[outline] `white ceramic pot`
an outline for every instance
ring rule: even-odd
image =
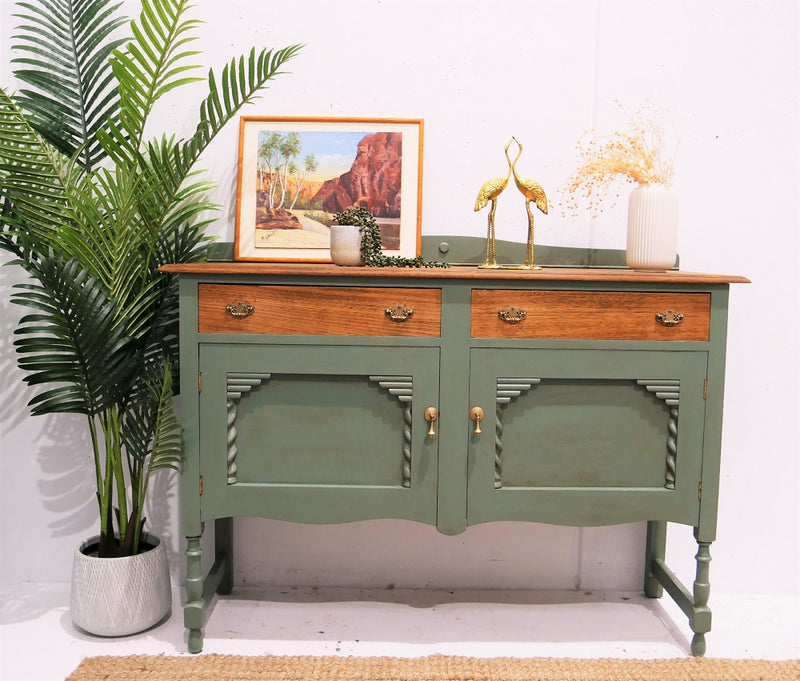
[[[349,266],[355,266],[362,265],[361,248],[361,230],[360,226],[354,225],[339,225],[335,224],[330,226],[330,250],[332,262],[338,265]]]
[[[71,589],[71,616],[74,624],[89,633],[101,636],[123,636],[133,634],[152,627],[167,615],[171,608],[171,596],[170,577],[166,550],[164,544],[157,537],[145,533],[143,540],[155,548],[134,556],[115,558],[101,558],[85,554],[85,550],[98,542],[98,537],[91,538],[75,550]]]
[[[626,261],[629,267],[636,269],[653,270],[665,270],[671,268],[675,265],[677,254],[678,206],[678,194],[671,188],[662,184],[640,185],[631,192],[629,201]]]

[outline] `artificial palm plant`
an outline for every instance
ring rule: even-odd
[[[177,294],[174,276],[158,272],[161,264],[202,260],[211,205],[205,197],[211,183],[197,178],[196,161],[214,137],[300,48],[253,50],[225,65],[219,78],[210,70],[196,128],[188,140],[169,135],[146,138],[146,128],[155,104],[165,95],[202,78],[194,77],[196,52],[191,47],[198,21],[187,17],[188,0],[143,0],[139,21],[128,22],[110,0],[31,0],[18,4],[20,23],[14,36],[16,76],[25,86],[16,94],[0,90],[0,244],[29,275],[27,282],[16,285],[12,301],[29,309],[15,330],[18,359],[27,383],[42,389],[29,403],[33,414],[74,412],[85,415],[92,444],[99,511],[101,556],[133,555],[139,551],[148,481],[153,470],[178,467],[182,451],[180,431],[173,409],[173,381],[177,368]]]

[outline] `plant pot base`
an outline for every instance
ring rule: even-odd
[[[118,558],[102,558],[86,555],[83,551],[98,541],[95,536],[75,550],[71,589],[71,614],[74,625],[87,633],[107,637],[127,636],[149,629],[164,619],[171,612],[171,591],[169,570],[165,545],[158,538],[145,534],[143,541],[155,546],[150,550],[134,556]]]
[[[357,225],[335,225],[330,226],[330,247],[331,259],[334,264],[345,266],[358,266],[363,265],[361,250],[361,227]]]

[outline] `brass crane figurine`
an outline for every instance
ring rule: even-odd
[[[528,217],[528,229],[525,261],[522,269],[537,269],[534,265],[534,217],[529,203],[533,202],[546,215],[548,211],[547,198],[541,185],[533,180],[519,177],[516,170],[516,164],[522,154],[523,146],[516,138],[512,137],[513,141],[517,143],[519,151],[513,162],[509,162],[516,186],[525,198],[525,204]],[[508,159],[508,146],[505,153]]]
[[[512,166],[508,152],[511,142],[516,141],[512,136],[505,148],[505,153],[509,168],[508,174],[504,177],[490,179],[483,184],[478,193],[474,210],[479,211],[491,201],[491,206],[488,218],[487,240],[485,262],[479,267],[486,268],[497,268],[495,242],[495,227],[494,223],[498,197],[506,189],[512,170]]]

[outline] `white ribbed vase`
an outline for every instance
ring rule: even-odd
[[[165,617],[171,608],[170,576],[165,544],[156,537],[145,533],[142,540],[155,547],[148,551],[133,556],[116,558],[100,558],[82,553],[98,541],[96,536],[86,541],[75,551],[71,588],[71,616],[74,624],[89,633],[101,636],[125,636],[148,629]]]
[[[362,265],[361,246],[361,227],[357,225],[341,225],[335,224],[330,226],[330,249],[331,259],[334,264],[345,266],[355,266]]]
[[[665,270],[675,266],[677,252],[678,208],[678,194],[671,188],[662,184],[640,185],[631,192],[629,201],[626,260],[628,266],[635,269],[654,270]]]

